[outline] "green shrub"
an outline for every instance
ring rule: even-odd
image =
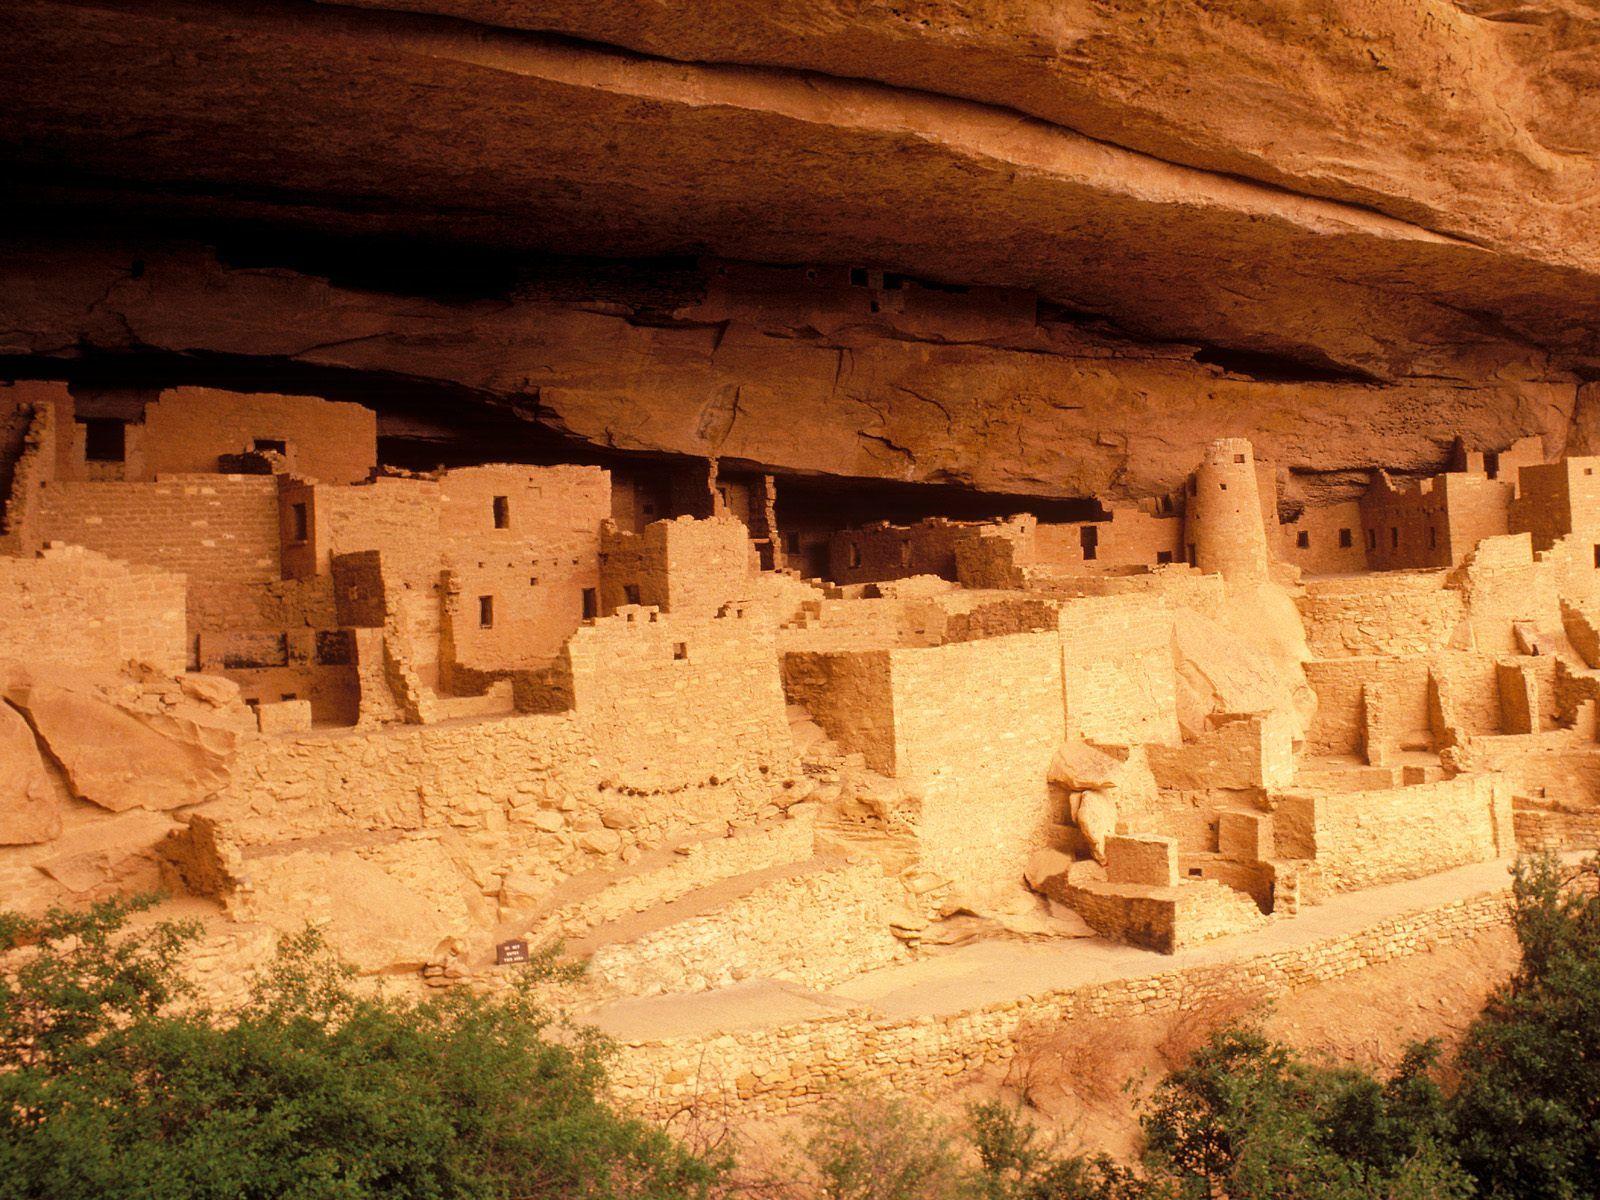
[[[1233,1030],[1217,1034],[1187,1065],[1161,1082],[1142,1121],[1148,1142],[1151,1174],[1168,1176],[1188,1194],[1226,1196],[1235,1200],[1332,1200],[1449,1198],[1470,1195],[1470,1185],[1444,1135],[1448,1128],[1443,1097],[1427,1075],[1437,1053],[1433,1046],[1415,1047],[1394,1076],[1383,1082],[1361,1071],[1311,1065],[1253,1031]]]
[[[803,1172],[809,1193],[825,1200],[956,1200],[967,1195],[967,1177],[950,1128],[935,1116],[898,1098],[862,1093],[842,1096],[822,1106],[807,1122]]]
[[[593,1033],[558,1026],[536,999],[536,985],[553,971],[547,960],[502,998],[487,999],[457,988],[425,1001],[359,994],[312,930],[287,942],[246,1003],[226,1012],[208,1009],[189,995],[177,968],[193,929],[165,923],[135,931],[126,922],[136,904],[112,902],[78,914],[55,911],[38,921],[0,916],[0,1197],[60,1200],[244,1200],[290,1196],[307,1200],[526,1197],[663,1200],[704,1195],[725,1166],[691,1156],[659,1131],[615,1113],[602,1098],[605,1046]]]
[[[1481,1195],[1529,1200],[1600,1196],[1600,895],[1600,858],[1566,871],[1551,857],[1517,864],[1513,892],[1513,925],[1523,953],[1519,970],[1491,999],[1466,1036],[1460,1056],[1461,1081],[1455,1099],[1455,1119],[1462,1160],[1477,1179]]]
[[[971,1190],[982,1200],[1160,1200],[1177,1195],[1164,1178],[1148,1178],[1118,1164],[1105,1155],[1089,1156],[1061,1154],[1040,1143],[1036,1130],[1021,1119],[1017,1110],[999,1103],[985,1103],[969,1108],[970,1135],[980,1162]]]

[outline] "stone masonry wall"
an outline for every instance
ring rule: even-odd
[[[1385,688],[1393,702],[1392,716],[1400,745],[1430,745],[1432,740],[1428,703],[1430,664],[1426,658],[1351,657],[1308,661],[1305,665],[1306,676],[1317,695],[1317,707],[1306,737],[1306,750],[1313,754],[1354,755],[1363,752],[1363,688],[1370,685]]]
[[[1310,581],[1297,603],[1305,625],[1308,646],[1315,657],[1332,658],[1359,656],[1426,654],[1446,647],[1465,613],[1460,592],[1446,588],[1443,572],[1391,573]]]
[[[118,672],[131,660],[146,662],[165,672],[182,673],[186,666],[185,606],[186,586],[183,576],[149,568],[135,567],[77,547],[52,547],[36,558],[0,557],[0,643],[12,654],[26,653],[28,662],[86,671]]]
[[[220,455],[237,455],[261,439],[286,442],[287,458],[295,474],[324,483],[349,484],[365,480],[376,464],[376,415],[360,404],[329,401],[317,397],[234,392],[198,387],[181,387],[164,391],[159,400],[145,407],[143,447],[150,475],[216,472]]]
[[[585,616],[584,593],[599,588],[597,563],[600,524],[611,512],[608,473],[596,467],[485,466],[450,470],[441,476],[440,542],[455,590],[452,638],[457,662],[478,669],[535,665],[553,659]]]
[[[925,866],[980,893],[1017,881],[1029,850],[1043,844],[1052,817],[1047,768],[1064,735],[1058,636],[1048,632],[889,652],[898,776],[909,793],[922,798],[919,838]]]
[[[1179,742],[1171,612],[1160,601],[1136,595],[1083,598],[1063,605],[1058,621],[1068,724],[1070,731],[1091,741],[1125,745],[1150,742],[1172,744]]]
[[[494,842],[491,860],[521,846],[529,861],[554,873],[611,859],[638,840],[714,820],[747,819],[762,809],[796,768],[769,627],[764,632],[736,617],[698,622],[646,619],[636,625],[619,616],[583,628],[570,643],[576,708],[571,712],[268,739],[243,745],[221,809],[247,844],[347,830],[412,830],[447,827]],[[628,837],[601,828],[601,812],[628,809]]]
[[[896,768],[894,714],[890,683],[889,652],[882,650],[832,652],[789,651],[783,655],[782,668],[785,695],[791,702],[801,705],[844,751],[862,753],[870,769],[892,776]]]
[[[610,1081],[617,1098],[649,1116],[665,1117],[695,1097],[735,1105],[746,1116],[799,1110],[836,1095],[842,1088],[869,1083],[907,1092],[947,1087],[950,1077],[984,1065],[1004,1064],[1017,1054],[1021,1034],[1041,1022],[1064,1026],[1075,1020],[1169,1014],[1176,1018],[1237,997],[1265,1001],[1384,962],[1459,942],[1507,921],[1506,893],[1499,892],[1399,915],[1357,932],[1229,962],[1183,968],[1071,989],[1054,990],[946,1016],[885,1019],[851,1013],[782,1026],[722,1034],[711,1038],[622,1043]]]
[[[113,558],[185,575],[187,579],[190,633],[249,625],[252,608],[239,585],[264,585],[280,580],[278,484],[271,476],[223,475],[168,476],[153,482],[51,482],[42,489],[37,529],[41,539],[84,546]]]
[[[1430,874],[1466,864],[1513,854],[1510,789],[1497,776],[1474,774],[1438,782],[1378,790],[1279,796],[1277,802],[1278,853],[1286,858],[1314,857],[1324,886],[1330,891],[1347,891]],[[1303,845],[1309,828],[1311,847]]]
[[[878,863],[863,863],[816,871],[800,871],[734,901],[715,913],[676,923],[633,942],[602,947],[591,960],[590,975],[599,983],[628,997],[723,986],[751,977],[783,979],[812,987],[825,987],[906,956],[905,946],[890,934],[887,922],[890,901],[905,894],[898,881],[887,879]]]

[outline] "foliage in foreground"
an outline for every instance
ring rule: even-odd
[[[1513,923],[1522,954],[1519,970],[1492,998],[1468,1032],[1460,1056],[1462,1079],[1455,1098],[1456,1132],[1462,1160],[1477,1179],[1482,1196],[1511,1200],[1558,1200],[1600,1196],[1600,889],[1600,857],[1566,872],[1550,857],[1517,864],[1514,886]]]
[[[690,1155],[660,1131],[618,1115],[602,1099],[605,1045],[589,1032],[557,1025],[536,999],[535,986],[554,969],[547,960],[503,998],[486,999],[456,988],[424,1001],[359,994],[312,930],[288,942],[242,1005],[220,1012],[196,1003],[177,968],[193,929],[166,923],[130,930],[129,913],[149,902],[109,902],[82,913],[53,912],[37,922],[0,915],[0,1197],[78,1200],[298,1197],[307,1199],[527,1197],[662,1200],[703,1195],[724,1167]]]
[[[1522,952],[1521,968],[1495,995],[1469,1031],[1458,1059],[1458,1085],[1449,1096],[1433,1081],[1437,1046],[1414,1045],[1391,1077],[1311,1063],[1250,1029],[1224,1029],[1159,1084],[1140,1117],[1148,1150],[1134,1169],[1105,1158],[1060,1153],[1042,1142],[1017,1111],[995,1104],[970,1109],[965,1136],[971,1155],[947,1132],[898,1102],[841,1101],[825,1111],[809,1144],[817,1193],[831,1200],[1435,1200],[1474,1196],[1495,1200],[1577,1200],[1600,1197],[1600,858],[1566,871],[1551,857],[1519,862],[1514,878],[1512,920]]]
[[[603,1099],[605,1046],[593,1034],[556,1023],[537,1000],[536,985],[556,968],[546,958],[505,997],[488,1000],[457,989],[422,1002],[358,993],[312,932],[290,940],[243,1004],[221,1012],[197,1004],[177,970],[192,930],[167,923],[130,928],[131,903],[29,921],[0,914],[0,1198],[171,1200],[541,1197],[551,1200],[662,1200],[732,1194],[738,1186],[720,1154],[697,1154],[655,1129],[617,1114]],[[1600,1193],[1600,859],[1568,873],[1548,858],[1518,865],[1512,914],[1523,962],[1468,1033],[1458,1064],[1459,1083],[1448,1097],[1432,1080],[1436,1047],[1414,1046],[1391,1077],[1315,1064],[1247,1029],[1223,1030],[1158,1085],[1141,1116],[1148,1151],[1133,1165],[1058,1151],[1008,1106],[977,1105],[959,1130],[900,1099],[848,1095],[821,1109],[785,1178],[754,1181],[746,1194],[797,1200],[1443,1200],[1467,1196],[1576,1200]]]
[[[1426,1076],[1434,1051],[1421,1047],[1385,1082],[1356,1071],[1311,1065],[1253,1032],[1233,1030],[1218,1034],[1188,1066],[1163,1080],[1142,1119],[1149,1148],[1144,1162],[1134,1169],[1105,1158],[1060,1153],[1044,1142],[1017,1110],[996,1103],[970,1108],[966,1132],[978,1164],[966,1170],[960,1145],[930,1119],[895,1101],[853,1101],[825,1110],[808,1145],[817,1180],[815,1193],[829,1200],[1200,1200],[1207,1197],[1255,1200],[1444,1200],[1471,1195],[1471,1187],[1447,1143],[1448,1119],[1444,1098]]]

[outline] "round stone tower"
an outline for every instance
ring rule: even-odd
[[[1267,578],[1269,567],[1269,553],[1252,445],[1247,439],[1231,438],[1211,442],[1193,478],[1186,508],[1186,538],[1192,563],[1204,571],[1220,573],[1224,578],[1246,580]]]

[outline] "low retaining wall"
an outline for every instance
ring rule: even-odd
[[[694,1100],[733,1105],[752,1115],[800,1109],[863,1081],[915,1092],[980,1065],[1004,1063],[1014,1055],[1020,1028],[1038,1022],[1184,1012],[1242,996],[1266,999],[1384,962],[1458,942],[1508,920],[1507,889],[1403,914],[1355,932],[1251,957],[1042,993],[951,1015],[888,1019],[849,1014],[776,1027],[697,1038],[621,1043],[611,1076],[615,1097],[646,1115],[663,1118]]]

